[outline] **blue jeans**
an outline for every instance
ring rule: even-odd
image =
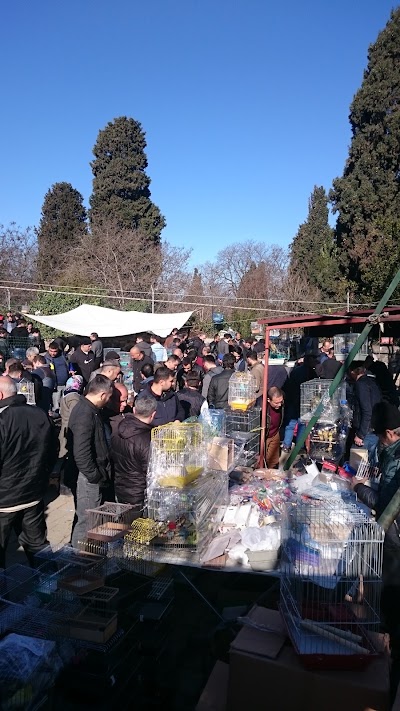
[[[305,424],[296,418],[291,418],[285,427],[284,433],[283,446],[289,448],[291,447],[293,440],[294,435],[294,431],[296,424],[298,425],[297,436],[297,440],[305,428]]]
[[[90,483],[84,475],[80,471],[77,482],[76,497],[76,510],[72,533],[71,541],[73,548],[78,548],[78,541],[86,541],[89,521],[86,510],[96,508],[103,503],[102,490],[98,484]]]

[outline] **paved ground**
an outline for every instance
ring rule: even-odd
[[[48,532],[48,539],[52,547],[58,547],[69,542],[74,511],[74,503],[72,495],[67,495],[63,493],[57,496],[54,487],[50,487],[47,497],[48,504],[46,510],[46,517]],[[27,560],[24,553],[23,549],[18,547],[18,543],[14,535],[11,541],[7,553],[7,566],[14,563],[27,564]]]

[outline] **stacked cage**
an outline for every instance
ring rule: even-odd
[[[349,333],[345,334],[339,334],[334,337],[334,355],[337,360],[344,362],[350,352],[355,344],[360,334],[356,333]],[[365,360],[368,354],[368,342],[366,341],[361,346],[357,354],[357,360]]]
[[[303,422],[308,423],[322,399],[323,408],[318,421],[314,426],[310,434],[309,456],[314,460],[321,461],[328,459],[339,463],[344,451],[345,439],[342,435],[343,427],[340,404],[341,392],[340,387],[330,397],[329,390],[332,380],[315,379],[301,384],[300,389],[301,396],[300,403],[300,418]]]
[[[254,405],[256,398],[257,385],[254,376],[247,372],[236,372],[229,378],[228,402],[231,409],[242,411],[246,411]]]
[[[233,439],[238,447],[240,452],[238,464],[244,466],[253,466],[256,462],[259,455],[260,444],[261,408],[254,407],[244,412],[230,409],[226,413],[226,434]]]
[[[326,501],[299,499],[287,505],[282,524],[282,539],[281,584],[280,607],[295,649],[306,666],[313,667],[350,669],[366,665],[376,653],[369,633],[379,629],[382,560],[384,533],[380,526],[355,505],[344,501],[338,496]]]
[[[149,548],[154,554],[154,560],[161,561],[174,559],[181,560],[190,559],[195,561],[217,530],[218,523],[216,514],[219,507],[227,503],[228,495],[228,474],[221,472],[207,472],[207,448],[203,438],[202,426],[198,423],[184,423],[180,425],[168,425],[154,429],[152,433],[151,453],[148,472],[147,507],[149,518],[158,525],[157,535],[152,538]]]
[[[87,539],[93,541],[97,541],[105,543],[110,543],[123,537],[129,531],[131,523],[135,516],[134,507],[128,504],[121,504],[113,502],[105,502],[104,504],[94,509],[87,509],[87,515],[88,524],[87,531]]]

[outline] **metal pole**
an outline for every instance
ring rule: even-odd
[[[269,327],[266,327],[265,343],[264,372],[263,387],[262,410],[261,426],[259,466],[261,469],[264,465],[266,445],[266,436],[265,438],[266,431],[267,409],[268,404],[267,400],[268,386],[268,367],[269,361],[270,339],[270,331]]]
[[[151,286],[151,311],[153,315],[154,313],[154,288],[152,284]]]
[[[400,281],[400,269],[392,281],[364,328],[340,369],[331,384],[329,390],[329,397],[331,397],[340,384],[345,374],[376,322],[374,318],[379,316],[397,287]],[[284,465],[284,470],[288,470],[292,464],[294,460],[314,426],[318,421],[324,407],[323,399],[322,398],[304,431],[298,439],[294,448]]]
[[[347,291],[347,311],[349,314],[350,310],[350,291]]]

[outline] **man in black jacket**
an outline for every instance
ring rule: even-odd
[[[373,407],[382,400],[382,394],[374,376],[366,371],[363,361],[354,361],[349,369],[349,374],[352,380],[355,382],[353,396],[353,416],[354,444],[360,447],[364,447],[368,450],[370,461],[376,463],[376,452],[378,441],[378,437],[373,431],[371,422]]]
[[[140,349],[139,344],[132,347],[129,352],[131,357],[132,375],[132,384],[135,394],[139,392],[142,381],[141,372],[141,368],[147,363],[154,365],[154,361],[151,357],[147,355]]]
[[[225,409],[228,405],[228,401],[229,381],[234,373],[234,368],[235,360],[233,354],[225,354],[222,361],[223,372],[213,377],[210,383],[208,393],[208,404],[217,409]]]
[[[36,553],[47,544],[43,497],[48,485],[49,475],[56,460],[56,434],[46,414],[35,406],[27,406],[25,397],[17,394],[16,385],[10,377],[4,375],[0,380],[0,568],[5,567],[5,554],[12,529],[17,534],[18,540],[23,547],[31,564]]]
[[[72,532],[72,546],[77,547],[79,541],[85,540],[87,532],[87,517],[86,510],[95,508],[103,504],[103,498],[111,481],[111,466],[109,452],[103,423],[100,411],[108,404],[113,392],[113,384],[108,378],[102,375],[96,375],[94,379],[89,383],[85,397],[81,398],[74,408],[70,416],[68,430],[68,450],[72,452],[77,474],[75,497],[76,512]]]
[[[184,411],[178,399],[176,394],[172,389],[174,381],[174,375],[167,367],[162,366],[154,373],[154,380],[145,387],[138,395],[135,402],[135,406],[139,399],[145,396],[149,396],[153,397],[157,404],[156,414],[153,421],[153,426],[158,426],[174,422],[182,422],[185,417]]]
[[[199,417],[201,410],[201,408],[205,401],[205,399],[199,391],[201,381],[196,373],[188,373],[186,380],[185,387],[181,390],[177,392],[177,396],[185,412],[185,419],[192,417]]]
[[[381,448],[379,456],[379,466],[381,474],[379,485],[377,490],[365,485],[364,480],[353,478],[352,485],[359,499],[376,512],[378,519],[400,487],[400,413],[397,407],[393,404],[382,401],[373,407],[372,424],[375,432],[379,437]],[[382,580],[383,584],[381,605],[385,623],[390,634],[392,659],[396,668],[392,668],[392,675],[398,679],[400,663],[400,546],[399,532],[400,528],[400,516],[397,516],[385,534],[383,550],[383,559]]]
[[[82,376],[85,387],[89,381],[91,373],[97,368],[94,354],[91,348],[91,342],[90,338],[83,338],[79,347],[74,352],[68,361],[73,367],[73,371],[74,373]]]
[[[152,424],[157,410],[157,404],[154,397],[147,395],[137,399],[134,410],[134,414],[127,414],[119,422],[118,426],[111,436],[111,447],[114,470],[114,481],[116,497],[119,503],[132,504],[135,508],[137,518],[144,507],[144,503]]]

